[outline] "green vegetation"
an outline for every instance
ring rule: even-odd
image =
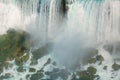
[[[6,34],[0,35],[0,64],[2,69],[2,66],[6,66],[4,65],[8,63],[6,62],[14,59],[16,60],[16,63],[22,64],[24,62],[28,60],[29,56],[29,52],[28,52],[32,44],[32,41],[30,39],[30,35],[24,31],[19,30],[18,32],[18,30],[10,29],[9,29]],[[23,54],[26,53],[26,55]]]

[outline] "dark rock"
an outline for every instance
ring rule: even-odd
[[[55,66],[58,64],[54,61],[52,64]]]
[[[38,72],[36,73],[32,75],[31,74],[30,80],[39,80],[40,79],[41,80],[42,77],[44,77],[43,71],[45,70],[38,70],[40,71],[36,71]]]
[[[36,70],[37,69],[31,68],[30,67],[29,72],[35,72]]]
[[[50,57],[44,65],[45,66],[51,63],[51,60]]]
[[[120,65],[116,63],[115,62],[112,66],[112,68],[116,71],[120,69]]]
[[[88,72],[91,74],[96,74],[97,71],[96,68],[95,68],[91,66],[92,67],[88,67],[87,69],[87,73]]]
[[[96,68],[92,67],[88,67],[88,69],[84,71],[80,71],[76,72],[76,75],[79,76],[80,80],[93,80],[98,76],[95,75],[97,71]]]
[[[103,69],[106,70],[107,70],[107,66],[104,66]]]
[[[97,61],[101,61],[100,62],[104,61],[104,57],[103,59],[102,55],[97,55],[96,57]]]
[[[18,67],[17,71],[20,72],[24,72],[26,70],[22,67],[24,66],[19,66],[21,67]]]

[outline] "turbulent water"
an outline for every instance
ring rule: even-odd
[[[4,69],[4,72],[0,75],[5,75],[5,73],[9,73],[11,74],[11,78],[5,79],[3,80],[30,80],[28,79],[30,78],[26,79],[26,75],[31,75],[35,73],[30,73],[28,69],[31,67],[35,68],[36,70],[40,70],[43,66],[49,57],[50,58],[54,60],[58,63],[58,67],[62,68],[66,68],[72,72],[79,68],[80,68],[80,64],[84,59],[86,55],[89,55],[90,50],[94,48],[99,50],[99,54],[101,54],[104,58],[105,59],[102,65],[95,64],[85,65],[87,66],[82,66],[82,69],[86,69],[90,65],[94,66],[97,70],[96,74],[100,76],[100,80],[120,80],[120,71],[112,71],[111,65],[115,62],[116,62],[120,63],[117,59],[120,59],[120,50],[116,47],[119,47],[120,41],[120,37],[119,39],[120,33],[120,0],[67,0],[65,6],[62,0],[0,0],[0,34],[4,34],[10,28],[20,29],[25,30],[30,33],[34,42],[34,46],[33,47],[37,48],[42,46],[45,44],[50,42],[53,43],[52,50],[49,51],[49,55],[43,57],[38,60],[39,64],[32,66],[30,64],[31,60],[29,59],[24,65],[24,69],[25,67],[26,71],[22,73],[16,71],[17,67],[13,61],[10,63],[15,65],[13,67],[8,69]],[[52,70],[53,66],[50,65],[46,66],[44,70],[47,71]],[[113,51],[110,52],[107,45],[109,45],[113,46]],[[105,66],[109,66],[107,70],[105,70],[101,69]],[[30,51],[30,57],[32,57],[32,53]],[[47,78],[48,77],[44,77],[43,79]],[[78,64],[77,66],[75,65]],[[62,79],[57,79],[60,80]]]

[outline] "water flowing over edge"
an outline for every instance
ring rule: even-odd
[[[77,0],[72,3],[67,5],[69,9],[65,16],[61,11],[60,13],[60,2],[59,2],[55,0],[40,0],[42,1],[38,0],[35,1],[31,0],[27,3],[27,1],[24,1],[20,4],[19,0],[8,0],[10,1],[1,0],[0,6],[2,7],[0,10],[0,32],[1,34],[5,33],[8,28],[12,28],[21,29],[28,31],[33,36],[33,40],[35,40],[35,47],[40,47],[49,42],[53,42],[54,43],[52,52],[51,50],[50,52],[51,54],[40,59],[38,64],[34,66],[37,70],[41,65],[42,67],[42,60],[44,65],[44,59],[46,60],[48,56],[51,56],[61,65],[58,66],[61,66],[72,67],[76,61],[77,59],[81,60],[79,56],[86,56],[83,54],[89,54],[85,51],[90,47],[99,49],[99,54],[101,54],[104,58],[105,60],[101,66],[99,66],[96,64],[92,64],[92,66],[96,67],[98,71],[97,74],[100,75],[100,80],[115,80],[119,80],[119,71],[117,72],[112,72],[112,70],[110,66],[114,63],[115,56],[120,54],[114,54],[118,52],[113,50],[112,54],[104,49],[103,50],[104,46],[105,45],[109,44],[117,46],[117,45],[113,43],[119,42],[119,37],[120,33],[119,29],[120,25],[120,13],[119,15],[120,7],[120,1],[118,0],[102,0],[99,2],[93,0],[89,1]],[[12,73],[14,70],[13,76],[10,80],[14,80],[23,78],[24,79],[28,72],[28,69],[24,74],[22,73],[18,73],[15,69],[18,67],[14,66],[13,69],[10,69]],[[108,66],[108,70],[106,71],[102,70],[103,65],[104,66],[106,65]],[[29,67],[29,59],[28,61],[25,65],[25,68]],[[76,59],[71,64],[71,60],[74,56]],[[6,73],[10,71],[5,69],[2,75]],[[86,69],[90,65],[88,65],[83,67]],[[78,53],[78,52],[80,48],[81,53]],[[115,77],[112,79],[111,76]],[[69,59],[67,58],[68,56],[69,54]],[[32,52],[31,55],[29,56],[32,56]],[[107,74],[109,75],[104,75]]]

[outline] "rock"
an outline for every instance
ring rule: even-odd
[[[91,63],[96,63],[97,59],[96,61],[96,58],[90,58],[92,59],[88,60],[88,63],[93,64]]]
[[[44,65],[44,67],[51,63],[51,60],[50,57]]]
[[[29,58],[29,54],[27,53],[21,57],[22,62],[26,62]]]
[[[29,72],[36,72],[36,69],[32,68],[31,69],[30,67]]]
[[[116,63],[115,62],[112,66],[112,68],[116,71],[120,69],[120,65]]]
[[[107,66],[104,66],[103,69],[106,70],[107,70]]]
[[[97,55],[96,57],[97,61],[101,61],[100,62],[104,61],[104,57],[103,59],[102,55]]]
[[[29,80],[30,76],[29,73],[27,76],[26,74],[26,79]]]
[[[87,69],[87,73],[88,72],[91,74],[96,74],[97,70],[97,69],[91,66],[92,67],[88,67]]]
[[[81,80],[90,80],[90,77],[87,71],[79,71],[81,72],[77,72],[76,75],[78,75]]]
[[[30,36],[27,32],[19,30],[11,29],[9,29],[6,34],[0,35],[0,63],[5,64],[7,64],[7,62],[12,60],[15,59],[15,62],[20,65],[28,60],[29,52],[28,52],[30,48],[32,45],[32,39],[31,41]],[[28,53],[28,54],[24,56],[23,56],[27,51]],[[8,66],[6,65],[2,65],[2,67],[4,66]]]
[[[40,70],[35,73],[36,74],[31,75],[30,80],[39,80],[40,79],[41,80],[42,77],[44,77],[44,71],[45,70],[41,69]]]
[[[22,67],[24,66],[19,66],[21,67],[18,67],[17,71],[20,72],[24,72],[26,70]]]
[[[76,72],[76,75],[79,76],[80,80],[93,80],[98,77],[95,75],[97,71],[96,68],[95,68],[91,66],[92,67],[88,67],[88,69],[83,71],[80,71]],[[78,80],[79,80],[79,79],[78,78]]]

